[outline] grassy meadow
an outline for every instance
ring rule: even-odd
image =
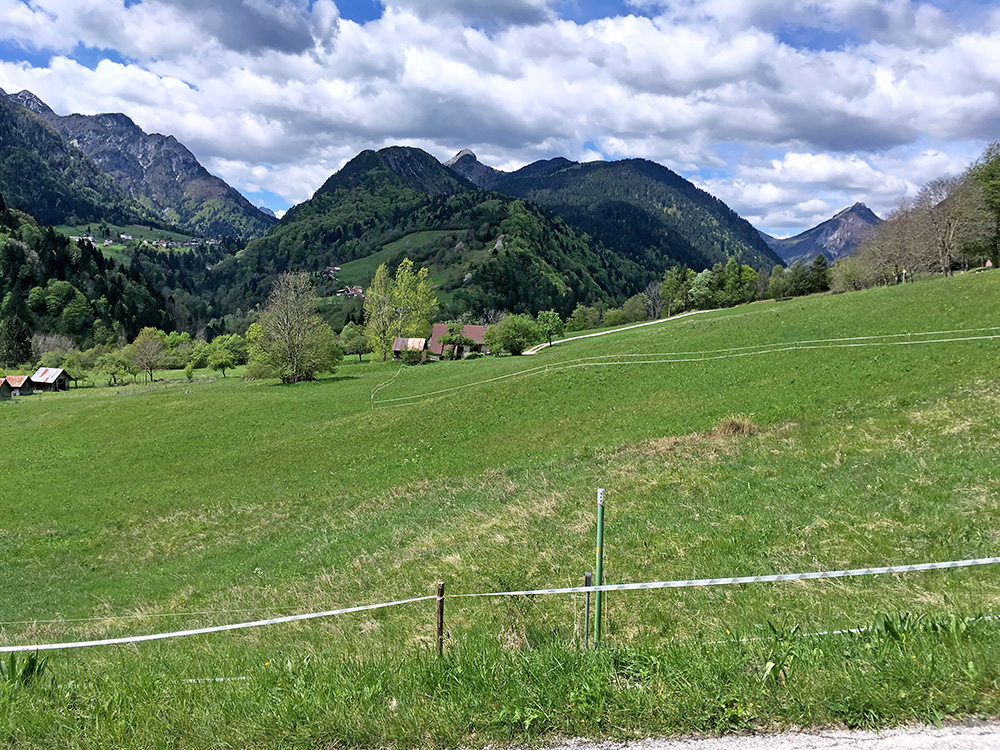
[[[1000,339],[946,340],[1000,334],[1000,327],[965,334],[933,333],[999,327],[1000,273],[985,273],[854,293],[749,305],[553,346],[532,357],[485,358],[410,368],[345,360],[334,377],[289,387],[234,378],[184,380],[177,372],[149,386],[83,389],[0,404],[0,645],[81,640],[160,632],[423,596],[443,579],[450,594],[578,585],[594,564],[596,489],[606,488],[606,583],[814,571],[988,557],[1000,550],[997,434],[1000,430]],[[43,675],[28,685],[0,680],[0,746],[244,747],[477,746],[576,735],[623,738],[652,733],[716,732],[828,723],[867,726],[1000,712],[1000,629],[989,616],[1000,603],[1000,577],[990,566],[957,571],[773,584],[607,594],[604,645],[584,652],[582,596],[448,599],[446,657],[435,657],[433,601],[306,622],[135,645],[50,652]],[[863,634],[807,635],[861,627]]]

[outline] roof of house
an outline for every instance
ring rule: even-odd
[[[56,382],[60,375],[64,374],[64,370],[60,368],[48,368],[44,367],[38,369],[31,377],[32,382],[39,383],[51,384]]]
[[[22,388],[28,380],[28,376],[6,376],[5,381],[13,388]]]
[[[448,334],[448,323],[438,323],[433,326],[431,339],[428,348],[431,353],[438,356],[442,354],[443,346],[440,342],[440,339]],[[485,345],[484,335],[486,330],[486,326],[476,325],[463,325],[462,335],[472,340],[479,345]]]
[[[426,343],[426,339],[422,338],[411,338],[399,337],[394,339],[393,348],[393,352],[401,351],[405,349],[421,351],[425,348]]]

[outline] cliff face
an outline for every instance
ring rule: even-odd
[[[207,171],[190,151],[172,136],[146,133],[124,114],[79,115],[60,116],[30,92],[23,91],[6,98],[30,110],[46,121],[68,141],[89,157],[95,164],[152,215],[199,236],[229,236],[246,240],[266,234],[276,222],[275,218],[257,209],[236,190]]]

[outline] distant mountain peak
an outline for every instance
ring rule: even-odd
[[[480,162],[473,151],[467,148],[461,150],[450,160],[444,164],[447,169],[469,181],[479,188],[489,190],[495,188],[501,181],[507,177],[508,173],[492,168]]]
[[[125,114],[118,113],[58,115],[32,92],[26,90],[3,98],[32,112],[50,125],[69,144],[78,149],[135,201],[137,211],[141,204],[156,221],[162,219],[200,236],[225,236],[248,238],[265,234],[276,222],[275,218],[261,212],[236,190],[206,170],[189,150],[172,136],[146,133]]]
[[[793,263],[797,261],[808,264],[821,252],[831,262],[852,252],[882,221],[878,216],[862,202],[857,202],[812,228],[792,237],[779,239],[763,234],[765,240],[786,263]]]
[[[464,148],[448,161],[444,163],[444,166],[451,167],[465,157],[470,157],[478,162],[476,155],[471,149]]]
[[[15,94],[3,94],[6,98],[17,103],[35,113],[45,118],[55,114],[52,109],[39,98],[31,92],[27,90],[23,90]]]

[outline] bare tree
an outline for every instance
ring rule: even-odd
[[[951,275],[955,259],[965,246],[988,241],[992,223],[982,189],[977,183],[962,176],[953,175],[935,179],[923,187],[916,198],[914,212],[918,254],[945,276]]]
[[[649,283],[643,291],[648,301],[647,311],[649,315],[649,320],[658,320],[662,316],[664,307],[664,301],[661,294],[661,284],[658,280]]]

